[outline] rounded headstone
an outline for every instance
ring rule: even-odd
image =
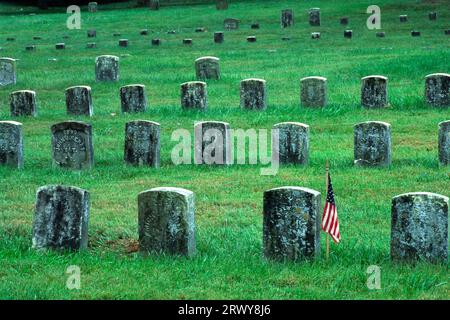
[[[86,116],[93,116],[93,108],[91,92],[91,87],[87,86],[74,86],[66,89],[65,91],[67,114],[72,115],[79,116],[77,115]]]
[[[341,18],[340,19],[340,24],[343,25],[348,25],[349,21],[348,17],[343,17]]]
[[[437,18],[437,12],[429,12],[428,16],[429,18],[429,20],[436,20]]]
[[[386,107],[388,103],[388,89],[387,91],[388,78],[383,76],[371,75],[372,76],[363,77],[361,80],[361,106],[368,108],[379,108]]]
[[[148,252],[187,256],[189,257],[194,255],[196,251],[195,226],[195,213],[194,192],[185,189],[169,187],[158,187],[142,192],[138,195],[139,245],[140,252],[144,253]]]
[[[419,37],[421,35],[420,31],[411,31],[411,36],[414,37]]]
[[[245,39],[247,39],[247,42],[256,42],[257,40],[256,36],[249,36]]]
[[[434,74],[430,74],[425,77],[425,98],[427,103],[434,106],[442,107],[446,106],[450,106],[450,74],[442,73],[436,73]]]
[[[36,249],[75,250],[87,249],[88,237],[88,228],[90,205],[90,196],[88,191],[76,187],[57,185],[49,185],[41,187],[37,190],[35,210],[33,224],[32,246]]]
[[[1,58],[0,59],[0,86],[4,86],[12,84],[16,84],[16,66],[15,59],[3,57]]]
[[[414,192],[398,195],[392,199],[391,241],[391,259],[396,262],[400,262],[413,263],[417,261],[424,261],[434,263],[447,263],[448,255],[448,211],[449,201],[448,197],[437,194],[425,192]]]
[[[264,191],[263,199],[263,240],[264,256],[268,259],[286,261],[295,261],[320,256],[320,234],[321,230],[320,223],[321,218],[320,213],[320,192],[308,188],[287,186]]]
[[[439,130],[438,131],[438,155],[440,164],[444,166],[449,165],[450,165],[450,120],[440,122],[438,126]]]
[[[392,154],[391,127],[389,123],[377,121],[368,121],[359,123],[354,126],[354,164],[361,166],[387,166],[391,164]]]
[[[129,85],[123,86],[120,89],[121,109],[123,113],[128,113],[145,112],[147,108],[147,100],[145,90],[145,85],[138,84]]]
[[[242,109],[257,110],[265,110],[267,107],[266,81],[262,79],[251,78],[249,79],[245,79],[240,82],[240,106]]]
[[[320,39],[321,34],[319,33],[321,32],[312,32],[311,34],[311,38],[314,39]]]
[[[10,111],[12,117],[21,116],[31,116],[35,117],[37,115],[36,98],[36,92],[29,90],[18,90],[20,91],[15,91],[10,94]]]
[[[216,57],[208,56],[204,57],[201,57],[195,60],[195,64],[196,76],[198,80],[202,80],[213,79],[217,80],[220,79],[220,68],[219,63],[220,59]]]
[[[285,9],[281,11],[281,27],[284,28],[292,26],[294,23],[294,14],[292,9]]]
[[[97,12],[98,8],[98,6],[97,2],[89,2],[88,5],[88,12],[93,13]]]
[[[95,65],[96,77],[96,81],[119,81],[119,60],[118,56],[106,55],[96,57]]]
[[[217,43],[223,43],[224,39],[224,32],[215,32],[214,35],[214,42]]]
[[[252,23],[251,25],[251,29],[259,29],[260,27],[259,23]]]
[[[161,40],[157,38],[151,40],[151,44],[155,46],[159,46],[161,44]]]
[[[184,45],[192,45],[193,41],[193,40],[189,38],[190,39],[183,39],[182,42]]]
[[[87,33],[87,37],[90,38],[96,37],[96,30],[88,30]]]
[[[55,43],[55,47],[57,50],[61,50],[65,49],[65,43],[57,43],[56,45]]]
[[[232,18],[228,18],[224,20],[224,29],[227,30],[235,30],[239,29],[240,20]]]
[[[120,39],[119,42],[119,46],[122,47],[128,47],[129,42],[128,39]]]
[[[272,142],[272,154],[278,154],[278,160],[280,164],[294,164],[307,165],[309,161],[309,126],[305,124],[297,122],[284,122],[273,125],[272,140],[276,139],[277,134],[278,136],[278,151],[276,147],[277,143]]]
[[[320,8],[310,8],[308,14],[309,12],[309,24],[312,26],[320,26]]]
[[[385,32],[377,32],[376,35],[376,37],[384,38],[385,36]]]
[[[159,168],[160,164],[160,124],[155,122],[142,120],[137,120],[126,123],[125,132],[125,136],[124,159],[126,163],[136,166],[148,166],[156,168]]]
[[[207,110],[207,102],[208,98],[207,89],[207,85],[205,82],[197,81],[192,81],[181,84],[181,105],[183,109],[192,109]]]
[[[198,122],[194,125],[194,138],[195,142],[194,159],[195,164],[208,164],[227,165],[232,164],[231,151],[232,144],[231,139],[231,129],[229,123],[218,121],[204,121]]]
[[[0,121],[0,165],[19,169],[23,167],[23,133],[22,124],[18,122],[12,121]]]
[[[399,18],[400,22],[407,22],[408,18],[407,15],[400,15]]]
[[[345,30],[344,33],[344,37],[346,38],[350,38],[348,39],[352,38],[353,33],[352,30]]]
[[[323,77],[312,76],[310,77],[305,77],[300,80],[301,93],[300,95],[301,105],[307,107],[325,107],[327,104],[327,79]]]

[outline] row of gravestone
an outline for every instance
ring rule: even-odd
[[[388,78],[383,76],[372,75],[361,78],[361,105],[368,108],[380,108],[388,105],[388,92],[387,88]],[[450,106],[450,74],[442,73],[436,73],[425,76],[425,96],[427,103],[436,106]],[[252,78],[243,80],[240,85],[241,107],[246,109],[263,110],[267,108],[266,80]],[[305,106],[320,107],[325,107],[327,103],[327,78],[314,76],[301,79],[301,104]],[[207,109],[207,88],[205,82],[193,81],[181,84],[181,105],[185,108]],[[110,55],[96,57],[95,70],[97,81],[119,81],[119,58]],[[122,109],[126,112],[133,111],[134,107],[126,107],[131,104],[138,106],[136,111],[145,111],[146,99],[143,84],[121,87]],[[202,57],[195,60],[195,70],[197,79],[202,80],[212,79],[216,80],[220,79],[221,72],[218,57]],[[92,109],[90,88],[86,86],[79,86],[66,89],[66,97],[67,105],[79,104],[83,101],[85,111],[83,114],[92,115]],[[15,60],[10,58],[0,58],[0,85],[16,84],[16,73]],[[28,102],[35,105],[35,93],[28,90],[14,92],[11,96],[11,110],[17,109],[14,104],[16,103],[26,110],[34,110],[33,106],[22,106]]]
[[[93,134],[91,125],[80,121],[64,121],[51,126],[52,138],[52,157],[54,166],[78,170],[93,168],[94,159]],[[219,121],[202,121],[194,124],[194,164],[205,164],[231,165],[233,161],[234,139],[238,138],[232,131],[228,123]],[[359,123],[354,126],[354,164],[360,166],[390,166],[392,159],[392,141],[390,124],[378,121],[367,121]],[[152,121],[138,120],[126,123],[125,133],[124,159],[127,164],[160,168],[160,124]],[[285,122],[274,125],[272,133],[272,161],[282,164],[294,164],[307,165],[309,160],[309,126],[305,124],[296,122]],[[22,124],[14,121],[0,121],[0,165],[5,165],[17,168],[23,167],[24,142]],[[439,123],[438,128],[438,157],[441,165],[450,165],[450,120]]]
[[[320,235],[321,229],[320,214],[321,196],[320,192],[308,188],[286,186],[265,191],[263,197],[263,254],[268,259],[278,261],[297,261],[319,257],[321,252]],[[446,264],[448,259],[448,212],[449,200],[446,196],[425,192],[417,192],[398,195],[392,199],[390,255],[393,261],[411,263],[418,261]],[[192,257],[196,252],[195,198],[193,192],[182,188],[160,187],[141,192],[138,196],[138,218],[139,252],[144,253],[159,253]],[[88,191],[72,186],[50,185],[39,188],[37,192],[35,210],[32,229],[32,245],[34,249],[73,250],[80,250],[88,248],[88,227],[90,211],[90,195]]]

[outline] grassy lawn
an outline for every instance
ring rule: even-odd
[[[386,38],[375,38],[375,30],[368,30],[366,8],[373,3],[365,0],[300,2],[292,1],[233,1],[228,10],[217,11],[214,4],[190,6],[164,7],[157,11],[140,8],[116,9],[120,4],[107,6],[94,15],[82,10],[82,30],[69,30],[64,26],[68,16],[63,8],[29,14],[37,9],[0,4],[0,56],[18,58],[18,82],[15,86],[0,87],[0,120],[10,120],[8,99],[10,91],[28,89],[37,91],[38,118],[18,118],[24,125],[25,167],[21,171],[0,167],[0,299],[394,299],[450,299],[448,266],[420,263],[414,266],[392,264],[389,257],[391,198],[403,192],[428,191],[450,196],[450,168],[439,167],[437,157],[437,124],[450,118],[450,109],[430,107],[424,103],[424,77],[430,73],[450,71],[450,42],[443,30],[450,28],[450,8],[447,1],[380,1],[382,30],[386,32]],[[260,176],[261,165],[236,165],[226,168],[171,164],[171,150],[178,143],[171,140],[171,132],[180,127],[193,131],[194,120],[225,120],[235,129],[269,129],[277,122],[296,121],[310,125],[310,164],[306,167],[285,166],[274,176]],[[304,186],[320,191],[323,203],[325,190],[324,167],[329,158],[343,241],[338,246],[332,245],[330,258],[293,264],[268,262],[262,256],[262,195],[266,189],[287,185]],[[198,254],[192,259],[154,256],[142,257],[137,253],[137,193],[158,186],[181,187],[195,191]],[[45,184],[74,185],[88,190],[91,195],[91,215],[89,225],[89,250],[79,253],[39,253],[31,249],[31,228],[36,189]],[[78,118],[93,124],[96,167],[90,172],[76,172],[53,169],[51,165],[51,124],[69,119],[66,115],[64,89],[74,85],[92,86],[95,115],[91,118]],[[386,121],[392,125],[393,161],[391,168],[368,169],[353,167],[353,124],[368,120]],[[124,123],[136,119],[152,120],[161,123],[161,169],[127,167],[123,164]],[[181,111],[178,85],[195,78],[194,59],[207,54],[221,58],[222,80],[208,82],[209,110],[203,113]],[[360,108],[360,77],[378,73],[388,77],[390,107],[382,110],[366,110]],[[299,79],[313,74],[328,78],[329,105],[323,109],[307,109],[299,106]],[[239,107],[239,81],[250,76],[267,80],[268,108],[265,112],[242,111]],[[121,115],[118,87],[133,83],[146,84],[149,103],[148,112],[140,115]],[[116,83],[95,83],[94,58],[102,53],[120,56],[120,81]],[[241,19],[241,29],[225,32],[224,44],[213,43],[213,32],[223,30],[223,20],[229,17]],[[81,269],[81,290],[66,289],[66,267],[77,264]],[[371,265],[381,266],[381,290],[368,290],[366,269]],[[294,8],[296,25],[284,30],[280,28],[280,10]],[[322,27],[309,27],[306,14],[309,7],[321,7]],[[348,15],[354,39],[345,39],[338,19]],[[115,31],[131,41],[128,48],[119,48]],[[428,21],[428,11],[438,10],[438,21]],[[97,29],[97,39],[87,39],[87,29]],[[150,46],[150,38],[162,38],[161,47]],[[321,40],[310,40],[312,31],[321,31]],[[397,21],[400,14],[407,14],[410,21],[401,24]],[[193,46],[182,46],[182,38],[193,38]],[[54,50],[56,42],[66,42],[66,50]],[[37,44],[36,52],[25,52],[26,45]],[[257,43],[246,43],[248,35],[257,35]],[[421,31],[422,37],[414,38],[409,34],[414,29]],[[97,42],[97,49],[86,49],[86,42]],[[260,30],[250,30],[251,22],[260,22]],[[207,27],[207,33],[194,33],[196,27]],[[138,35],[143,27],[151,30],[148,36]],[[6,37],[17,37],[15,42],[7,42]],[[322,247],[325,252],[325,237],[322,233]],[[33,41],[33,36],[41,36],[42,40]],[[176,30],[177,34],[167,34],[167,30]],[[291,41],[280,40],[287,34]]]

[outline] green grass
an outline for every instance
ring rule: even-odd
[[[0,120],[10,119],[8,97],[11,90],[35,89],[38,99],[38,118],[23,118],[25,141],[25,169],[18,171],[0,167],[0,299],[103,299],[107,298],[152,299],[449,299],[449,266],[420,263],[414,266],[391,264],[389,254],[391,197],[404,192],[426,191],[449,195],[449,169],[437,166],[437,123],[450,118],[449,109],[431,108],[424,103],[424,75],[437,72],[449,72],[450,53],[449,38],[443,34],[450,19],[448,1],[379,1],[386,38],[375,38],[375,31],[366,29],[366,9],[372,1],[234,1],[228,10],[216,12],[214,4],[163,8],[159,12],[144,9],[102,10],[95,14],[82,13],[82,30],[66,30],[64,8],[28,15],[33,9],[0,4],[0,47],[0,55],[18,59],[18,85],[0,88]],[[170,140],[173,129],[184,128],[192,131],[196,120],[220,120],[229,122],[232,128],[270,129],[274,124],[283,121],[298,121],[311,125],[310,164],[306,167],[283,166],[276,176],[260,176],[261,166],[239,165],[223,168],[190,165],[173,166],[169,153],[176,143]],[[342,244],[332,247],[330,259],[298,263],[274,263],[262,258],[262,194],[267,189],[287,185],[304,186],[324,192],[324,165],[327,158],[330,162],[341,226]],[[144,258],[133,252],[137,242],[137,193],[156,186],[182,187],[196,192],[197,255],[191,259],[152,256]],[[91,192],[91,216],[89,228],[89,250],[81,253],[40,253],[31,249],[31,228],[36,189],[43,185],[56,183],[78,186]],[[51,169],[50,125],[66,119],[64,89],[77,84],[90,85],[93,91],[94,117],[81,119],[94,125],[95,168],[89,172],[75,172]],[[353,167],[353,124],[367,120],[387,121],[393,126],[393,165],[385,169],[363,169]],[[160,170],[128,167],[123,164],[124,125],[127,121],[141,118],[161,123],[161,166]],[[208,82],[209,109],[206,113],[182,112],[179,103],[179,84],[194,79],[194,59],[212,54],[221,58],[222,80]],[[382,110],[362,110],[359,104],[360,77],[378,73],[389,77],[390,108]],[[322,110],[308,109],[299,107],[299,79],[310,74],[328,77],[329,106]],[[246,112],[239,109],[239,80],[257,76],[267,80],[269,110],[262,112]],[[120,115],[119,86],[140,82],[148,87],[149,109],[145,115]],[[102,53],[121,56],[119,83],[94,83],[94,59]],[[223,18],[237,17],[242,21],[240,30],[226,32],[224,44],[213,44],[213,32],[223,29]],[[66,267],[80,265],[82,290],[66,290]],[[371,265],[381,266],[381,290],[368,290],[366,268]],[[288,7],[295,9],[295,27],[283,30],[279,26],[280,10]],[[321,7],[323,27],[313,28],[307,24],[307,8]],[[354,39],[344,39],[340,16],[349,16]],[[35,53],[24,51],[34,36],[42,36]],[[130,48],[119,48],[114,31],[130,40]],[[427,15],[430,10],[438,10],[438,21],[429,21]],[[163,39],[161,47],[152,47],[149,40],[156,37]],[[323,37],[316,42],[310,39],[311,31],[320,31]],[[66,41],[67,50],[54,50],[54,43]],[[194,38],[192,48],[181,45],[182,38]],[[97,29],[97,39],[86,38],[86,30]],[[409,22],[404,24],[398,22],[399,14],[408,14]],[[409,32],[414,29],[422,31],[422,37],[412,38]],[[257,43],[246,43],[247,35],[257,35]],[[148,37],[138,35],[143,27],[152,31]],[[85,49],[89,41],[97,42],[98,49]],[[250,30],[250,24],[256,20],[262,29]],[[194,33],[194,28],[207,27],[208,33]],[[292,41],[280,41],[283,35],[291,35]],[[15,42],[5,42],[10,35],[17,38]],[[176,35],[165,34],[172,29],[179,31]]]

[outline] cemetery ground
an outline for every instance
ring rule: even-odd
[[[119,4],[100,6],[98,13],[88,13],[83,7],[81,30],[69,30],[65,27],[67,16],[64,8],[35,12],[35,8],[0,4],[0,56],[17,58],[17,85],[0,87],[0,119],[23,122],[25,159],[22,171],[0,166],[0,299],[404,299],[449,299],[449,266],[423,263],[412,265],[392,264],[389,254],[392,197],[405,192],[426,191],[449,196],[449,167],[438,167],[437,148],[438,123],[450,118],[449,108],[432,108],[424,102],[424,78],[428,73],[449,72],[450,53],[449,36],[444,34],[450,20],[449,1],[376,1],[381,10],[381,26],[387,37],[378,39],[366,26],[366,9],[373,1],[233,1],[228,10],[216,10],[214,4],[193,6],[163,7],[157,12],[142,8],[116,9]],[[182,127],[193,133],[194,120],[225,120],[234,129],[271,129],[274,124],[285,121],[297,121],[310,125],[310,160],[308,166],[282,166],[276,176],[260,176],[260,169],[268,165],[233,165],[228,167],[197,165],[173,165],[170,154],[177,141],[171,141],[171,132]],[[265,190],[281,186],[301,186],[320,191],[325,201],[325,161],[329,159],[343,242],[332,246],[329,259],[325,260],[325,236],[322,232],[322,256],[312,261],[284,263],[266,261],[262,254],[262,197]],[[160,185],[190,189],[196,194],[197,254],[191,258],[150,255],[144,258],[137,251],[137,193]],[[39,252],[31,249],[31,229],[37,188],[48,184],[74,185],[88,190],[91,195],[88,250],[77,253]],[[93,125],[95,164],[91,171],[72,171],[52,168],[50,125],[73,118],[66,115],[64,89],[76,85],[92,86],[94,117],[76,117]],[[393,160],[390,168],[362,168],[353,166],[353,124],[368,120],[386,121],[392,125]],[[161,169],[125,166],[123,156],[125,122],[137,119],[151,120],[161,123]],[[208,80],[208,111],[183,111],[180,106],[180,83],[195,80],[194,59],[208,55],[220,57],[221,80]],[[388,76],[389,108],[374,110],[362,109],[360,105],[360,78],[372,74]],[[264,111],[248,111],[239,109],[239,81],[251,77],[267,80],[268,108]],[[328,78],[328,106],[322,109],[300,107],[299,78],[315,75]],[[120,114],[119,86],[134,83],[146,84],[149,107],[145,114]],[[8,97],[11,91],[29,89],[37,92],[38,114],[36,118],[10,118]],[[103,54],[120,56],[120,81],[112,83],[95,83],[94,58]],[[223,31],[223,20],[230,17],[241,19],[240,29],[226,32],[223,44],[213,43],[213,31]],[[366,269],[373,264],[381,267],[381,290],[368,290]],[[81,268],[81,290],[68,290],[66,268],[75,264]],[[321,7],[322,27],[310,27],[306,10],[314,6]],[[285,8],[294,9],[295,26],[280,29],[280,11]],[[129,48],[118,47],[119,38],[129,38]],[[353,39],[343,38],[344,29],[353,29]],[[97,29],[97,38],[87,38],[87,29]],[[429,11],[438,11],[437,21],[428,20]],[[339,18],[349,16],[349,26],[340,26]],[[400,14],[408,14],[408,23],[398,23]],[[151,38],[161,38],[161,46],[151,46]],[[65,50],[54,50],[57,42],[66,42]],[[321,32],[321,38],[313,41],[310,34],[315,31]],[[193,38],[192,46],[182,45],[183,38]],[[411,37],[411,30],[421,30],[421,37]],[[97,48],[87,49],[86,42],[97,42]],[[259,22],[260,29],[250,30],[251,22]],[[25,46],[36,44],[36,51],[27,52]],[[245,37],[255,35],[257,42],[248,43]],[[138,34],[144,28],[150,29],[148,37]],[[206,27],[206,32],[194,33],[196,27]],[[15,41],[7,42],[6,37],[16,37]],[[282,41],[282,36],[289,36],[292,40]]]

